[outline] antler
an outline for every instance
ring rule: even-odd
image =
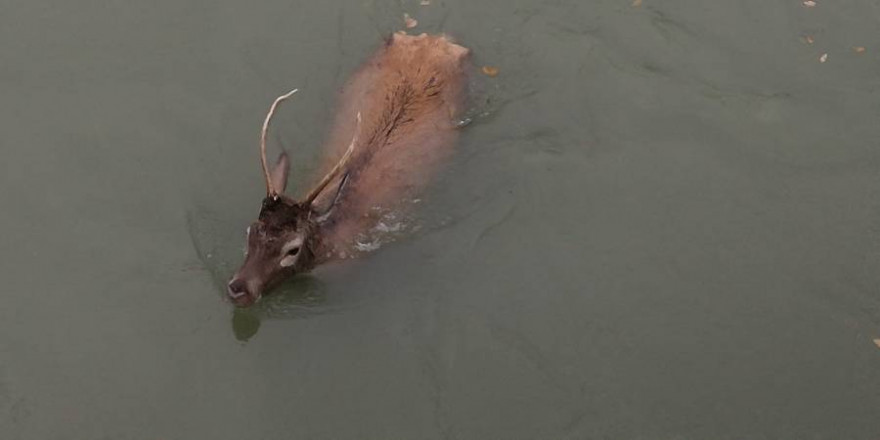
[[[263,124],[261,134],[261,162],[266,182],[267,192],[267,196],[275,198],[278,194],[272,183],[266,157],[266,141],[268,126],[271,119],[279,103],[288,98],[298,91],[298,89],[294,89],[289,92],[276,98],[269,110]]]
[[[347,150],[337,163],[323,178],[317,186],[315,186],[304,200],[303,205],[308,207],[312,203],[323,190],[343,169],[349,160],[352,154],[357,141],[361,123],[361,113],[357,112],[357,125],[351,142]]]

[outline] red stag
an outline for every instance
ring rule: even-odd
[[[267,128],[277,105],[294,93],[281,96],[272,105],[264,122],[261,141],[261,159],[267,190],[258,219],[248,227],[246,260],[228,284],[228,295],[237,306],[249,306],[275,284],[295,274],[308,271],[316,266],[345,254],[357,236],[377,225],[374,207],[387,207],[413,195],[425,185],[436,168],[451,151],[458,134],[457,120],[465,100],[468,49],[454,43],[447,36],[410,36],[400,32],[394,34],[353,76],[342,90],[337,116],[326,146],[325,163],[318,183],[299,201],[284,194],[289,168],[289,159],[283,152],[271,170],[267,164],[265,146]]]

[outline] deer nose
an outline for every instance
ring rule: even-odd
[[[243,280],[239,279],[235,279],[230,281],[228,285],[228,294],[232,299],[237,299],[247,294],[247,285]]]

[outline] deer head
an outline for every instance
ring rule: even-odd
[[[348,179],[347,164],[355,146],[360,128],[361,115],[357,114],[357,128],[348,149],[338,162],[308,194],[301,202],[283,194],[286,188],[290,160],[285,153],[281,154],[273,168],[269,169],[266,158],[266,140],[269,123],[279,103],[293,95],[298,90],[294,90],[277,98],[269,109],[262,128],[261,137],[261,160],[267,191],[257,220],[247,228],[247,251],[244,263],[228,283],[228,295],[237,306],[249,306],[260,298],[262,294],[274,285],[296,274],[310,270],[316,264],[316,251],[320,243],[321,225],[331,214]],[[336,192],[329,205],[320,210],[314,202],[333,180],[341,176]]]

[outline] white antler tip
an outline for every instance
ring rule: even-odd
[[[281,97],[280,99],[285,99],[291,96],[299,90],[295,88],[286,94]]]

